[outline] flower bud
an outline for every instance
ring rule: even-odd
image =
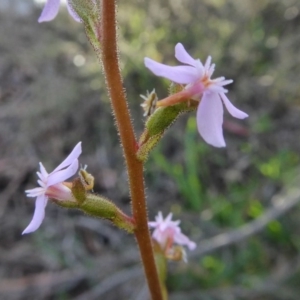
[[[74,10],[78,16],[79,16],[83,23],[85,27],[86,33],[89,40],[93,47],[98,51],[100,50],[99,46],[100,36],[100,30],[99,9],[100,11],[99,5],[99,1],[91,0],[68,0]]]
[[[94,185],[94,177],[90,174],[84,169],[80,169],[79,173],[79,177],[75,178],[72,183],[72,188],[71,188],[73,196],[74,196],[77,202],[77,203],[82,204],[86,199],[86,195],[88,190],[92,190]]]

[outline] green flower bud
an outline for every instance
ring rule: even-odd
[[[89,40],[93,47],[95,48],[96,52],[100,51],[99,40],[100,42],[100,20],[99,16],[100,16],[99,10],[100,12],[100,6],[99,1],[89,0],[69,0],[72,7],[76,13],[81,19],[85,27],[86,33]]]

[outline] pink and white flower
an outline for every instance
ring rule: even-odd
[[[181,231],[180,226],[179,228],[180,220],[172,221],[172,212],[164,219],[162,214],[160,211],[156,217],[155,216],[155,221],[148,223],[151,228],[155,228],[152,234],[152,238],[156,241],[165,252],[168,252],[173,246],[175,244],[186,246],[191,250],[195,250],[197,244],[192,241],[185,235]]]
[[[38,20],[39,23],[44,22],[50,21],[54,19],[57,15],[60,7],[60,0],[47,0],[47,1],[41,14]],[[77,14],[75,12],[69,3],[69,1],[67,1],[67,6],[69,13],[73,18],[75,21],[80,22],[81,20]]]
[[[248,117],[248,115],[234,106],[226,96],[227,90],[223,87],[233,82],[232,80],[225,80],[224,76],[212,80],[211,77],[215,68],[215,64],[211,64],[211,56],[208,57],[204,65],[202,63],[199,59],[193,59],[187,52],[181,43],[178,43],[175,47],[175,55],[176,59],[185,65],[178,66],[168,66],[157,62],[151,59],[146,57],[144,61],[147,68],[151,70],[154,74],[168,79],[176,83],[186,85],[184,90],[190,90],[193,100],[200,101],[197,111],[197,125],[199,133],[207,143],[217,147],[225,147],[226,145],[224,140],[222,127],[223,121],[223,103],[231,115],[236,118],[241,119]]]
[[[56,168],[49,174],[47,172],[42,163],[40,163],[40,172],[36,172],[39,178],[38,183],[41,186],[25,191],[28,197],[36,197],[35,208],[34,214],[32,219],[30,223],[23,232],[22,234],[30,233],[36,231],[40,226],[44,218],[45,212],[45,208],[47,204],[49,198],[52,198],[63,201],[72,201],[73,199],[72,193],[70,188],[63,184],[64,181],[72,176],[77,172],[79,163],[78,158],[82,152],[81,145],[80,141],[74,148],[67,158]]]

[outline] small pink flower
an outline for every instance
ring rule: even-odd
[[[178,43],[175,48],[175,56],[178,61],[186,65],[178,66],[169,66],[156,62],[149,58],[145,58],[145,66],[152,71],[155,75],[164,77],[178,84],[185,84],[185,90],[190,89],[192,93],[192,99],[200,101],[197,111],[197,124],[199,133],[207,143],[217,147],[225,147],[226,145],[224,140],[222,127],[223,121],[223,103],[228,111],[233,117],[241,119],[248,117],[248,115],[235,107],[230,101],[225,94],[228,91],[223,87],[233,82],[230,80],[225,80],[224,76],[212,80],[211,77],[215,68],[215,64],[211,64],[211,56],[208,57],[204,65],[202,63],[199,59],[193,59],[186,51],[181,43]]]
[[[193,250],[196,248],[196,244],[192,241],[185,235],[181,231],[180,226],[179,228],[180,220],[172,221],[172,212],[164,219],[162,214],[160,211],[155,218],[155,222],[149,222],[149,226],[154,229],[152,234],[152,238],[157,241],[157,242],[166,253],[172,248],[174,243],[179,245],[186,246],[191,250]]]
[[[44,22],[50,21],[54,19],[57,15],[59,10],[60,4],[60,0],[47,0],[47,1],[41,14],[38,20],[39,23]],[[75,12],[69,3],[69,1],[67,1],[67,7],[70,14],[76,22],[81,22],[81,20],[79,17]]]
[[[44,218],[45,212],[45,208],[47,204],[49,198],[53,198],[59,200],[65,200],[72,201],[73,197],[70,188],[63,184],[64,181],[72,176],[77,172],[78,168],[78,158],[82,152],[81,147],[81,142],[79,142],[74,148],[68,157],[53,171],[49,175],[44,167],[42,163],[40,163],[40,172],[36,172],[39,178],[38,183],[41,186],[25,191],[28,197],[36,197],[35,208],[34,214],[32,219],[30,223],[23,232],[22,234],[25,234],[33,232],[39,228]]]

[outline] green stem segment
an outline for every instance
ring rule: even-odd
[[[136,150],[137,144],[131,122],[126,100],[119,67],[116,34],[116,4],[114,0],[102,0],[101,15],[101,32],[102,60],[107,87],[111,101],[116,121],[116,123],[124,153],[128,172],[129,182],[129,186],[131,194],[133,217],[136,225],[135,234],[138,243],[145,272],[150,292],[153,300],[163,300],[160,284],[156,268],[148,225],[143,173],[143,163],[137,160],[136,155]]]

